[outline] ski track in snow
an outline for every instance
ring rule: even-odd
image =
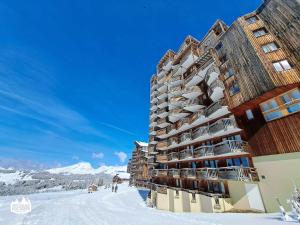
[[[101,189],[95,193],[89,194],[85,191],[78,191],[47,193],[33,194],[28,196],[32,204],[32,212],[25,215],[17,215],[10,212],[10,202],[22,196],[12,196],[0,197],[0,225],[154,225],[158,224],[163,225],[246,225],[254,224],[261,225],[298,224],[292,222],[284,223],[279,218],[279,214],[233,214],[229,213],[219,214],[191,213],[175,213],[153,209],[147,207],[138,190],[132,187],[128,187],[126,183],[119,186],[118,193],[113,193],[108,189]]]

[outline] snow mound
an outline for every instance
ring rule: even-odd
[[[92,167],[90,163],[86,162],[82,162],[69,166],[59,168],[55,168],[47,170],[49,173],[56,174],[94,174],[103,173],[108,174],[113,176],[117,174],[122,178],[129,178],[129,174],[127,172],[127,166],[102,166],[96,169]]]

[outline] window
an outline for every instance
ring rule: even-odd
[[[273,65],[274,67],[277,72],[280,72],[291,69],[291,66],[287,60],[280,60],[282,61],[274,62]]]
[[[246,114],[249,121],[250,120],[254,119],[254,114],[253,116],[252,110],[248,109],[250,110],[246,110]]]
[[[260,105],[262,111],[266,121],[269,121],[283,117],[293,113],[298,112],[300,111],[300,92],[298,88],[285,93],[270,100],[261,104]]]
[[[220,58],[221,65],[222,64],[224,64],[227,60],[227,56],[225,54],[224,56]]]
[[[252,24],[256,22],[257,20],[258,22],[258,17],[256,16],[252,16],[246,19],[246,21],[250,24]]]
[[[274,51],[278,49],[278,45],[274,42],[270,42],[272,43],[269,43],[265,45],[262,46],[262,48],[265,53],[268,53]]]
[[[215,47],[216,51],[222,50],[221,49],[223,46],[222,42],[221,42]]]
[[[257,38],[261,36],[266,35],[268,33],[266,29],[265,28],[261,28],[259,29],[258,29],[254,31],[253,32],[254,36]]]
[[[229,89],[230,96],[232,96],[240,92],[240,88],[238,83],[236,82],[235,81]]]
[[[235,75],[235,71],[231,68],[229,68],[225,73],[225,77],[226,79],[234,75]]]

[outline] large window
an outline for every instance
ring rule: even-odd
[[[250,24],[252,24],[258,21],[258,17],[256,16],[252,16],[248,18],[246,18],[246,21]]]
[[[226,79],[236,74],[235,73],[235,72],[233,68],[229,68],[225,73],[225,77]]]
[[[230,96],[232,96],[240,92],[240,88],[238,83],[235,81],[229,89]]]
[[[274,62],[273,61],[273,65],[276,71],[279,72],[280,72],[291,69],[291,66],[287,60],[280,60],[282,61]]]
[[[267,34],[268,33],[266,29],[265,28],[261,28],[259,29],[258,29],[254,31],[253,32],[254,36],[258,38],[259,37]]]
[[[276,51],[278,49],[278,45],[274,42],[272,42],[267,44],[266,44],[262,46],[263,51],[266,53],[273,52],[271,51]]]
[[[300,92],[298,88],[285,93],[285,94],[276,97],[261,104],[260,105],[261,109],[266,120],[267,121],[269,121],[283,117],[296,112],[300,111]]]

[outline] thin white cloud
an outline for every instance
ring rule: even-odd
[[[127,154],[125,152],[119,151],[121,152],[116,152],[114,153],[119,159],[121,163],[124,163],[127,157]]]
[[[102,159],[104,157],[104,153],[101,152],[95,153],[96,152],[92,153],[92,158],[97,159]]]
[[[110,128],[117,130],[130,135],[135,136],[136,136],[136,134],[130,131],[120,127],[116,126],[115,125],[103,122],[98,123],[101,125],[103,125]]]

